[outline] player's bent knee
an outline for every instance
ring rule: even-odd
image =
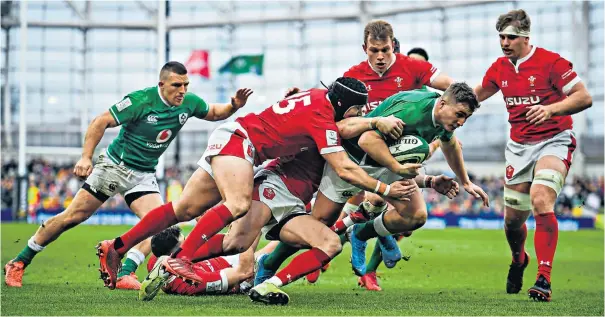
[[[339,254],[342,250],[342,246],[341,242],[339,238],[335,233],[331,233],[325,237],[323,242],[321,246],[317,247],[320,249],[326,253],[326,254],[332,258],[333,258]]]
[[[243,217],[248,211],[250,209],[252,200],[251,201],[251,196],[245,196],[232,201],[226,201],[225,205],[228,207],[235,219],[237,219]]]
[[[425,225],[428,217],[427,214],[426,209],[423,209],[425,210],[415,213],[413,218],[412,221],[412,229],[409,231],[413,231],[418,229]]]

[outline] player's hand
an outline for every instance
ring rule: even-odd
[[[402,135],[405,123],[400,119],[392,115],[387,117],[380,117],[376,123],[376,127],[383,135],[387,135],[391,138],[395,140],[399,139]]]
[[[539,125],[543,123],[552,117],[552,113],[551,109],[547,106],[541,105],[536,105],[529,107],[530,109],[526,115],[526,120],[535,125]]]
[[[471,182],[468,183],[463,185],[465,191],[474,197],[478,199],[482,199],[483,203],[483,206],[488,207],[489,207],[489,198],[487,194],[478,186]]]
[[[399,175],[407,179],[413,178],[418,175],[419,175],[419,170],[422,166],[422,164],[408,163],[404,163],[406,164],[400,164],[398,170],[395,172]]]
[[[399,180],[401,181],[396,181],[390,184],[390,189],[387,197],[403,201],[410,201],[409,197],[417,190],[417,186],[414,182],[406,180]]]
[[[296,87],[292,87],[287,90],[285,95],[284,98],[290,97],[291,96],[299,92],[300,92],[300,88]]]
[[[253,92],[254,91],[248,88],[241,88],[239,89],[238,89],[235,95],[231,99],[231,104],[235,110],[242,108],[246,103],[248,98]]]
[[[74,168],[73,172],[76,176],[82,180],[85,180],[92,172],[92,158],[82,157],[76,164]]]
[[[439,193],[444,195],[450,199],[452,199],[459,194],[459,184],[452,178],[442,174],[443,175],[435,176],[433,177],[432,188]]]

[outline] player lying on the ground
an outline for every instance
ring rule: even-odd
[[[194,272],[203,278],[204,282],[194,284],[186,282],[179,278],[174,278],[170,279],[162,286],[162,290],[168,294],[195,296],[199,296],[209,294],[241,294],[247,293],[252,286],[252,282],[254,267],[254,258],[259,255],[272,251],[276,244],[270,243],[256,253],[251,248],[242,253],[229,256],[218,257],[196,262],[193,266]],[[173,226],[153,236],[151,240],[151,249],[153,254],[149,259],[147,266],[148,272],[151,272],[159,258],[161,262],[163,256],[168,255],[177,249],[184,240],[180,227]]]
[[[442,96],[432,92],[415,91],[398,93],[384,101],[378,108],[368,115],[369,118],[394,115],[405,120],[404,139],[409,135],[416,135],[424,140],[442,139],[442,149],[448,163],[462,182],[465,190],[474,197],[483,199],[484,204],[488,206],[489,200],[483,190],[470,181],[465,169],[461,151],[452,132],[461,127],[479,105],[471,88],[464,83],[455,83],[450,86]],[[423,226],[427,218],[426,204],[419,190],[415,190],[409,201],[386,199],[394,207],[375,219],[363,224],[355,226],[354,234],[350,235],[353,247],[357,247],[370,238],[412,231]],[[388,182],[402,178],[398,174],[401,163],[393,156],[398,156],[397,146],[389,148],[380,133],[373,131],[366,131],[361,137],[343,141],[343,145],[353,160],[359,164],[363,164],[364,169],[382,181]],[[326,164],[312,214],[331,226],[348,198],[362,190],[345,182],[331,171],[331,167]],[[269,256],[262,256],[258,259],[254,290],[263,290],[265,297],[274,297],[277,280],[268,281],[287,258],[298,251],[296,247],[281,243]],[[425,186],[424,177],[419,180],[408,180],[416,186],[420,183]],[[366,258],[352,260],[364,263]],[[428,177],[429,183],[429,187],[433,179]],[[428,145],[425,141],[427,154]]]
[[[73,171],[76,176],[86,180],[70,204],[64,211],[44,222],[34,235],[28,240],[27,245],[17,256],[5,265],[5,283],[12,287],[21,287],[24,270],[38,253],[55,240],[64,232],[78,225],[92,216],[105,201],[116,194],[122,194],[130,209],[139,217],[143,218],[149,210],[161,206],[163,202],[154,173],[159,158],[191,116],[209,121],[217,121],[226,119],[246,104],[247,98],[253,92],[248,89],[239,89],[229,104],[208,104],[198,96],[187,91],[189,83],[186,67],[176,61],[164,64],[160,72],[158,85],[130,93],[104,113],[93,119],[86,132],[81,159],[77,162]],[[139,289],[140,285],[134,273],[150,251],[149,240],[141,239],[138,245],[133,244],[122,252],[128,252],[124,266],[119,276],[113,276],[117,281],[107,286],[125,289]],[[107,128],[121,126],[120,133],[100,156],[93,168],[92,160],[94,151]]]
[[[527,235],[526,221],[532,212],[536,223],[534,239],[538,270],[535,284],[528,291],[529,297],[539,301],[551,301],[551,271],[558,239],[558,225],[554,210],[556,200],[565,182],[576,146],[576,139],[572,129],[572,115],[592,106],[592,98],[570,62],[556,53],[529,44],[531,20],[524,10],[514,10],[499,16],[496,26],[500,39],[500,46],[505,56],[498,58],[487,71],[482,83],[474,88],[479,100],[483,101],[501,90],[509,115],[511,130],[505,153],[506,160],[504,197],[505,209],[505,232],[512,255],[512,262],[509,269],[506,286],[507,293],[519,293],[522,287],[523,273],[529,262],[529,256],[524,248]]]
[[[101,243],[100,268],[103,276],[109,285],[115,285],[121,257],[130,247],[170,226],[182,221],[187,221],[203,214],[189,236],[173,256],[190,259],[194,252],[229,223],[243,216],[250,209],[254,184],[253,166],[273,158],[292,156],[304,151],[317,149],[328,163],[340,177],[364,189],[374,191],[396,199],[403,198],[408,192],[402,183],[385,184],[370,176],[347,156],[342,147],[336,122],[343,119],[345,113],[351,109],[358,109],[367,102],[367,91],[364,84],[355,79],[340,77],[327,89],[311,89],[283,100],[269,107],[259,114],[252,113],[222,125],[211,134],[206,151],[198,163],[199,167],[189,179],[179,200],[166,204],[151,211],[128,232],[114,240],[106,240]],[[403,167],[415,170],[415,166]]]

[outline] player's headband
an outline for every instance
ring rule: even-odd
[[[510,25],[509,25],[501,31],[500,30],[499,34],[506,35],[512,35],[526,37],[530,37],[530,33],[531,32],[522,30],[514,26]]]

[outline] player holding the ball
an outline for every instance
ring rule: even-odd
[[[448,163],[461,181],[464,188],[468,193],[483,200],[485,206],[489,206],[489,198],[481,188],[470,181],[465,169],[461,149],[453,134],[454,130],[462,126],[465,122],[479,106],[475,95],[470,87],[464,83],[454,83],[441,95],[437,93],[417,90],[399,93],[388,98],[365,118],[388,117],[392,115],[406,122],[403,133],[403,138],[409,140],[412,134],[418,140],[424,139],[420,148],[410,150],[408,154],[417,158],[423,153],[427,158],[429,151],[426,141],[437,139],[443,140],[441,147]],[[440,176],[413,176],[416,169],[420,168],[421,164],[407,163],[408,157],[398,152],[396,142],[389,148],[385,135],[372,129],[363,133],[360,137],[343,140],[342,144],[352,160],[357,163],[370,175],[385,184],[405,178],[414,186],[432,188],[445,195],[457,195],[458,185],[453,180]],[[349,237],[353,246],[375,237],[413,231],[423,226],[427,218],[426,204],[420,191],[416,190],[405,201],[385,198],[394,208],[383,213],[378,217],[363,224],[355,225]],[[326,163],[313,210],[325,215],[338,215],[348,198],[363,190],[341,179],[330,166]],[[297,249],[280,243],[274,253],[258,258],[254,289],[263,289],[283,261],[283,253],[287,252],[296,253]],[[400,162],[395,159],[392,152],[403,158]],[[264,297],[272,297],[271,292],[263,292]]]

